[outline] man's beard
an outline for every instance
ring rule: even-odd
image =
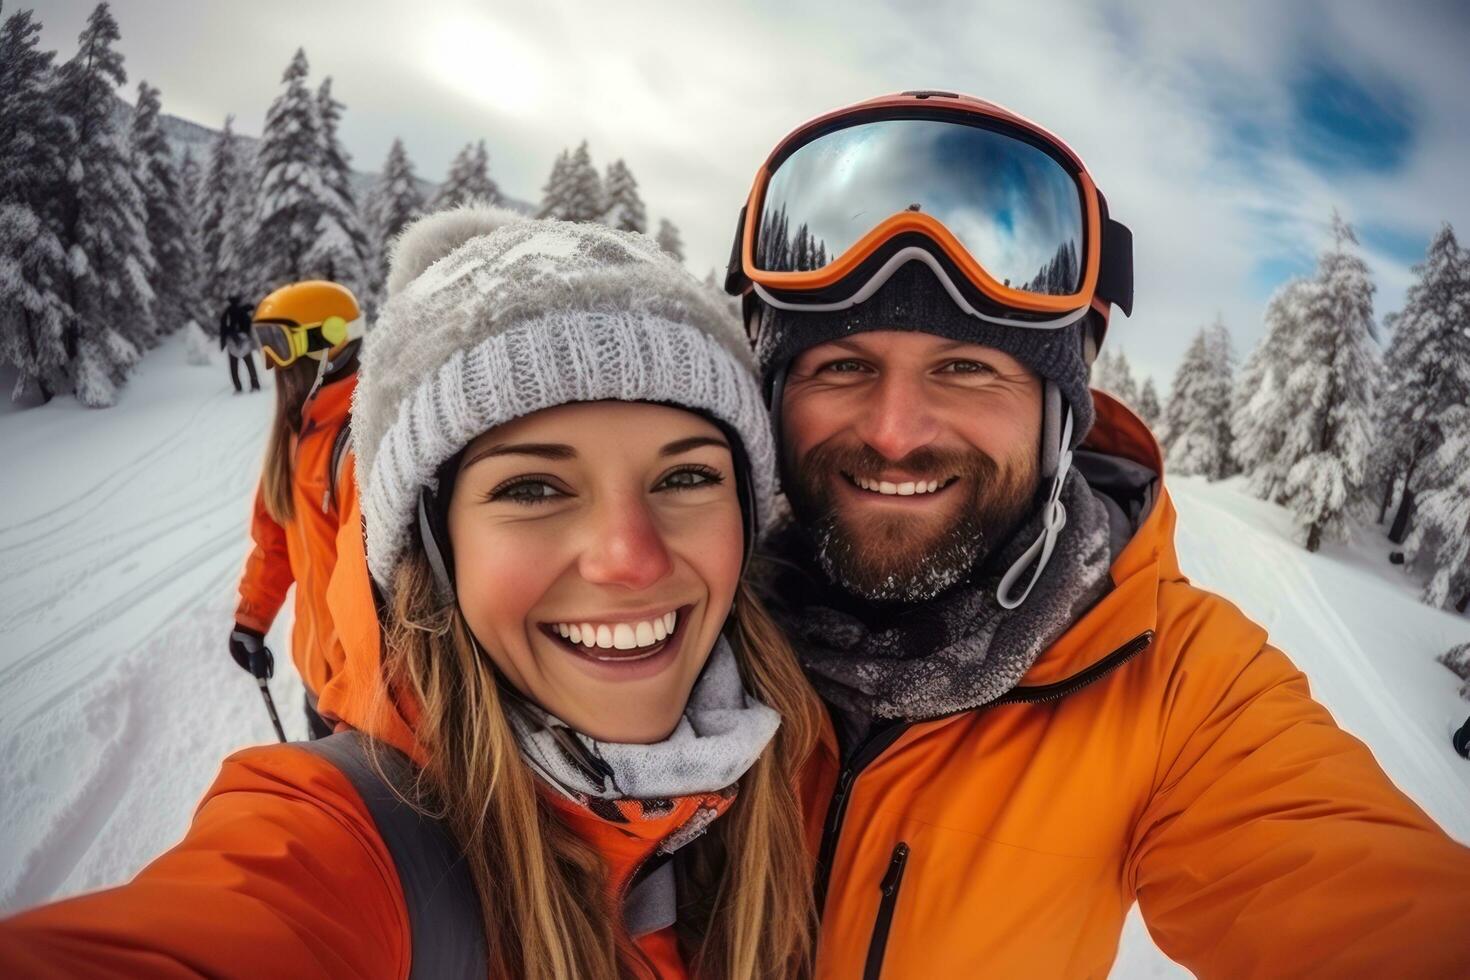
[[[982,451],[956,452],[922,447],[899,461],[888,461],[866,444],[853,447],[822,444],[788,469],[787,494],[794,514],[813,538],[818,563],[834,584],[869,601],[914,603],[931,599],[960,581],[1008,537],[1033,507],[1037,480],[1035,452],[1012,458],[1004,468]],[[954,491],[969,493],[962,505],[947,515],[889,513],[843,514],[834,498],[834,482],[852,477],[876,480],[887,469],[899,469],[917,478],[946,482],[959,477]]]

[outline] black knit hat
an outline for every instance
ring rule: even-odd
[[[882,330],[915,331],[995,348],[1012,355],[1043,379],[1051,381],[1071,408],[1073,417],[1072,447],[1078,446],[1094,422],[1094,409],[1088,385],[1089,369],[1083,354],[1083,339],[1087,316],[1066,327],[1049,329],[1017,327],[994,324],[970,315],[959,308],[929,268],[920,261],[910,261],[898,269],[870,298],[846,310],[825,312],[795,312],[766,306],[755,347],[763,388],[770,399],[777,376],[785,371],[794,357],[813,346],[858,333]]]

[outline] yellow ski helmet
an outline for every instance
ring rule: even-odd
[[[285,367],[303,356],[329,356],[346,343],[362,336],[364,324],[360,307],[351,291],[338,283],[322,280],[309,280],[286,285],[267,295],[257,306],[253,315],[252,328],[269,366]]]

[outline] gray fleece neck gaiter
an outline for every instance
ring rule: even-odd
[[[768,581],[766,590],[773,614],[793,642],[807,674],[823,698],[843,715],[850,733],[865,731],[873,720],[924,721],[978,707],[1010,691],[1043,652],[1108,591],[1110,561],[1108,512],[1075,470],[1065,480],[1061,498],[1069,516],[1049,563],[1028,599],[1014,611],[1002,608],[995,596],[1000,572],[1018,557],[1039,529],[1039,513],[1015,532],[1010,543],[964,581],[929,602],[881,607],[857,599],[831,583],[815,566],[806,536],[793,526],[775,534],[768,544],[768,553],[781,570]]]

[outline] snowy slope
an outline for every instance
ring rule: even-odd
[[[180,836],[224,753],[272,737],[260,694],[225,653],[234,583],[245,554],[250,498],[273,405],[271,392],[234,397],[224,365],[187,367],[182,339],[177,336],[144,359],[114,410],[90,411],[63,397],[44,407],[0,416],[0,456],[8,461],[0,495],[0,910],[123,880]],[[289,665],[272,685],[290,735],[305,735],[300,713],[301,687]],[[274,648],[285,653],[289,615],[272,634]]]
[[[225,652],[236,577],[245,554],[250,498],[273,405],[270,394],[233,396],[224,365],[188,367],[180,337],[144,359],[115,409],[88,412],[67,398],[31,411],[0,414],[0,457],[8,461],[0,488],[0,913],[125,879],[182,835],[196,802],[228,751],[273,737],[259,695]],[[1373,531],[1357,546],[1310,556],[1295,544],[1285,512],[1244,495],[1237,485],[1171,479],[1180,515],[1179,545],[1185,570],[1197,583],[1228,595],[1260,623],[1310,677],[1315,692],[1345,728],[1367,741],[1393,779],[1454,836],[1470,843],[1470,765],[1452,754],[1447,734],[1470,710],[1456,695],[1457,681],[1433,656],[1470,636],[1470,621],[1420,605],[1415,584],[1381,558],[1386,548]],[[1115,974],[1120,977],[1188,976],[1156,952],[1136,915],[1128,924]],[[302,738],[301,689],[286,656],[289,616],[283,615],[270,639],[283,669],[272,686],[289,735]]]

